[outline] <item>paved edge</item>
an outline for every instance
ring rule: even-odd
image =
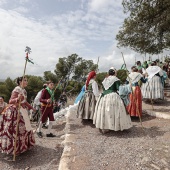
[[[66,116],[65,114],[66,120],[65,131],[65,135],[61,136],[65,139],[64,140],[61,144],[62,144],[64,148],[63,151],[62,156],[61,156],[58,170],[70,170],[69,166],[69,162],[71,162],[72,161],[70,152],[71,150],[71,146],[73,143],[73,141],[71,137],[75,135],[70,134],[70,120],[69,118],[72,112],[68,111],[67,112]]]
[[[151,116],[158,117],[156,118],[170,119],[170,113],[165,113],[167,112],[163,113],[165,112],[157,112],[153,110],[142,110],[146,112],[146,114],[150,115]]]

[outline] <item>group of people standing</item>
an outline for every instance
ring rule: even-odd
[[[102,93],[99,92],[98,86],[95,80],[96,75],[95,71],[90,72],[86,81],[86,83],[83,87],[81,92],[74,103],[78,103],[77,117],[83,120],[86,119],[92,119],[93,123],[100,131],[100,132],[104,133],[110,130],[116,131],[128,129],[132,127],[131,118],[136,117],[142,118],[142,99],[147,99],[153,101],[157,99],[164,99],[163,86],[164,86],[163,81],[166,79],[163,75],[163,70],[154,62],[150,62],[146,68],[137,66],[140,62],[138,61],[136,66],[131,66],[131,72],[127,76],[125,84],[121,84],[119,79],[117,77],[117,70],[113,67],[109,68],[108,74],[105,78],[102,83]]]
[[[3,153],[9,154],[13,154],[17,155],[26,151],[27,150],[31,149],[35,144],[35,140],[33,128],[31,127],[30,118],[28,112],[28,111],[32,112],[30,111],[36,112],[36,109],[27,102],[27,93],[25,89],[28,83],[26,77],[19,77],[18,76],[17,81],[18,86],[16,86],[12,92],[9,102],[10,103],[1,109],[0,130],[0,151]],[[43,137],[43,135],[41,131],[42,125],[49,117],[49,123],[46,136],[49,137],[55,137],[55,135],[51,133],[51,131],[54,119],[53,112],[54,90],[53,92],[54,86],[54,82],[50,81],[46,83],[46,87],[41,92],[40,103],[41,101],[41,112],[42,114],[38,124],[38,126],[35,132],[36,132],[39,137]],[[0,97],[0,107],[4,106],[4,105],[1,101],[4,97]]]
[[[129,113],[128,115],[123,101],[118,93],[120,84],[120,80],[116,77],[116,69],[112,67],[113,68],[110,68],[108,72],[108,76],[102,81],[103,92],[100,94],[98,87],[98,86],[95,80],[96,76],[96,72],[94,71],[90,72],[86,81],[85,88],[85,92],[82,96],[78,104],[77,115],[78,118],[82,119],[82,121],[85,119],[89,119],[93,120],[93,124],[102,132],[104,133],[109,130],[113,130],[116,131],[121,130],[128,129],[132,126]]]
[[[102,93],[100,93],[97,82],[95,81],[96,75],[96,71],[91,71],[88,75],[86,82],[77,98],[75,102],[78,106],[77,113],[77,117],[83,120],[86,119],[91,119],[96,127],[103,133],[104,133],[110,130],[117,131],[132,128],[131,117],[142,117],[142,98],[151,99],[164,99],[163,90],[163,80],[165,79],[163,70],[153,62],[148,64],[148,68],[142,68],[141,72],[141,66],[133,66],[131,69],[131,73],[127,76],[126,83],[122,85],[120,80],[117,76],[117,71],[113,66],[109,69],[108,74],[104,79],[102,83]],[[18,77],[17,82],[18,86],[13,89],[8,106],[3,100],[3,96],[0,96],[0,150],[2,153],[13,154],[19,154],[33,147],[35,143],[34,133],[30,123],[30,119],[28,115],[28,111],[36,112],[36,108],[32,107],[27,101],[27,93],[25,89],[28,83],[26,77]],[[43,137],[42,128],[43,122],[44,124],[49,117],[49,123],[46,137],[56,137],[51,131],[54,120],[53,110],[54,96],[54,83],[50,80],[39,94],[39,101],[41,105],[41,115],[36,132],[39,137]]]

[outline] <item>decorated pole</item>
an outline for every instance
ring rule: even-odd
[[[18,111],[17,117],[16,132],[14,144],[13,161],[17,160],[16,159],[16,146],[18,138],[19,124],[20,118],[20,114],[21,102],[21,98],[19,98]],[[24,69],[22,80],[21,88],[23,89],[23,83],[24,81],[23,80],[25,76],[26,68],[28,60],[29,60],[28,55],[29,53],[30,55],[31,49],[31,48],[27,46],[26,47],[25,51],[26,53],[26,57]]]
[[[99,70],[98,68],[99,60],[100,57],[98,57],[97,64],[96,72],[100,71]]]
[[[139,111],[138,104],[137,106],[136,97],[135,99],[133,91],[132,86],[131,87],[132,93],[132,95],[135,100],[135,102],[137,110],[137,114],[138,114],[141,125],[143,128],[141,117]],[[121,52],[124,63],[126,70],[127,72],[127,69],[124,57],[123,53]],[[131,82],[129,75],[127,73],[127,75],[129,79],[130,85],[131,85]]]

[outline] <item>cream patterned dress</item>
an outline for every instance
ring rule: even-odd
[[[103,82],[102,82],[104,89],[103,93],[100,96],[97,102],[93,119],[93,124],[95,124],[96,128],[103,129],[101,130],[106,130],[123,131],[124,129],[128,129],[132,127],[130,115],[128,114],[127,113],[126,109],[122,100],[118,94],[117,92],[119,89],[120,83],[119,79],[115,76],[110,76],[106,78],[105,78]]]

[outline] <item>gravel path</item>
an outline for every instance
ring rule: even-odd
[[[68,125],[69,125],[68,131],[70,140],[71,141],[67,144],[70,148],[70,152],[67,156],[67,161],[68,169],[73,170],[138,170],[136,169],[145,170],[168,170],[170,167],[170,120],[160,119],[156,118],[143,114],[143,129],[141,125],[138,120],[133,120],[133,126],[131,129],[121,132],[117,132],[111,131],[103,135],[94,126],[91,121],[86,121],[83,125],[80,120],[76,118],[75,113],[72,113],[69,117]]]

